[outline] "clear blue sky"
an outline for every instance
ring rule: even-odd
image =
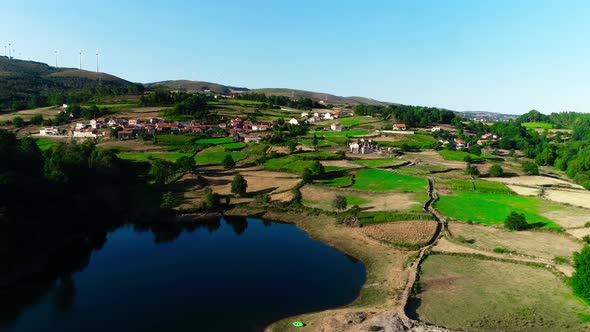
[[[523,113],[534,108],[546,113],[564,111],[590,112],[590,1],[535,0],[525,1],[450,0],[360,1],[327,0],[125,1],[2,0],[0,7],[0,46],[12,41],[23,58],[54,64],[54,50],[59,49],[59,66],[78,67],[78,49],[86,53],[83,68],[94,69],[96,48],[101,52],[101,70],[138,82],[148,82],[175,79],[201,80],[251,88],[285,87],[326,92],[345,96],[356,95],[394,102],[444,107],[457,110]]]

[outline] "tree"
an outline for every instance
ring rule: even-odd
[[[590,246],[585,245],[580,253],[574,253],[574,265],[575,271],[572,277],[570,282],[575,294],[579,296],[588,302],[590,302]]]
[[[227,154],[224,158],[222,162],[223,167],[226,169],[231,169],[235,167],[235,162],[230,154]]]
[[[527,229],[528,227],[524,213],[520,213],[520,214],[514,211],[512,211],[507,217],[505,221],[504,220],[504,225],[507,229],[519,231],[522,230]]]
[[[288,146],[289,150],[290,153],[294,153],[296,150],[297,146],[297,142],[293,141],[290,141]]]
[[[196,164],[194,158],[193,158],[189,156],[183,156],[176,161],[176,166],[180,171],[185,172],[192,172]]]
[[[30,123],[34,125],[40,125],[42,124],[44,120],[42,115],[38,114],[37,114],[30,119]]]
[[[312,146],[316,147],[318,144],[318,140],[316,135],[314,132],[312,142]]]
[[[481,146],[477,144],[474,144],[470,146],[468,150],[469,152],[469,153],[480,156],[482,152]]]
[[[14,126],[18,128],[23,127],[25,123],[23,119],[24,118],[18,117],[14,117],[12,121]]]
[[[480,175],[480,173],[477,167],[472,165],[470,162],[467,162],[465,173],[467,175],[475,176],[476,177]]]
[[[347,207],[347,200],[345,196],[343,196],[337,195],[332,203],[333,208],[340,211],[341,210],[345,210]]]
[[[313,175],[312,171],[309,168],[305,168],[302,175],[302,181],[304,184],[311,183],[313,179]]]
[[[166,160],[156,159],[152,161],[151,168],[149,174],[156,183],[160,184],[164,184],[170,180],[174,175],[176,170],[175,168],[175,164]]]
[[[500,177],[504,175],[504,172],[501,166],[497,164],[495,164],[490,168],[489,173],[489,175],[492,177]]]
[[[524,172],[528,175],[539,175],[539,171],[538,167],[535,163],[528,161],[524,163],[523,162],[522,168]]]
[[[202,203],[202,208],[205,209],[211,209],[216,208],[219,204],[219,196],[218,194],[213,192],[210,188],[205,188]]]
[[[247,189],[247,182],[243,176],[239,174],[235,175],[231,184],[231,191],[232,193],[237,195],[242,196],[246,193]]]
[[[321,178],[325,173],[324,167],[323,166],[320,162],[316,160],[312,165],[312,166],[311,170],[313,174],[319,178]]]

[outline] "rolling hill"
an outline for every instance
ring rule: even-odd
[[[55,92],[79,90],[90,88],[97,87],[99,74],[95,72],[75,69],[73,68],[58,68],[50,66],[44,63],[14,59],[10,59],[0,55],[0,108],[4,109],[10,107],[11,103],[16,102],[26,102],[35,96]],[[115,88],[122,87],[126,87],[134,83],[108,74],[100,73],[101,83],[102,86]]]

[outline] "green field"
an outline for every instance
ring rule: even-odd
[[[474,162],[480,162],[484,160],[485,159],[481,157],[470,153],[458,150],[443,150],[439,151],[440,155],[446,160],[460,161],[464,161],[465,156],[470,156],[471,160]]]
[[[551,129],[553,128],[553,124],[541,122],[526,122],[521,124],[523,127],[533,129]]]
[[[224,137],[220,138],[205,138],[196,140],[195,143],[198,144],[204,145],[205,144],[214,145],[230,143],[234,142],[235,141],[231,138],[227,137]]]
[[[447,255],[431,255],[422,263],[419,283],[421,291],[409,302],[408,313],[411,318],[418,316],[421,321],[463,331],[588,331],[590,327],[588,320],[590,309],[584,302],[574,296],[570,287],[551,272],[542,268],[510,263]]]
[[[175,161],[184,156],[191,156],[191,154],[181,153],[169,152],[159,153],[155,152],[153,153],[119,153],[117,156],[121,159],[125,160],[138,161],[147,161],[153,159],[162,159],[170,161]]]
[[[355,163],[362,165],[373,167],[386,167],[393,166],[400,163],[398,160],[392,158],[388,158],[386,159],[366,159],[354,160]]]
[[[317,137],[327,137],[325,138],[334,137],[347,137],[360,136],[367,135],[369,131],[359,130],[346,130],[348,131],[335,132],[325,131],[309,132],[306,136],[312,137],[314,133],[315,133]]]
[[[53,140],[45,138],[40,138],[35,140],[36,145],[38,146],[41,151],[46,151],[50,149],[53,146],[54,142]]]
[[[291,156],[287,156],[283,157],[267,160],[264,164],[264,169],[272,171],[289,172],[302,174],[306,167],[311,169],[314,162],[313,160],[299,160]]]
[[[484,193],[490,193],[511,195],[515,193],[503,183],[489,181],[479,180],[474,181],[458,180],[454,179],[450,181],[453,191],[472,191]]]
[[[221,145],[227,150],[239,150],[243,149],[246,145],[246,143],[240,142],[236,142],[232,143],[229,143]]]
[[[221,164],[226,155],[230,154],[235,162],[242,160],[246,157],[242,152],[237,152],[235,151],[229,152],[221,145],[208,148],[200,152],[195,156],[195,160],[198,165],[217,165]]]
[[[318,139],[317,142],[317,147],[333,146],[336,144],[332,142],[322,139]],[[299,142],[304,145],[312,146],[313,140],[311,139],[302,139],[304,140],[300,140]]]
[[[398,135],[400,139],[396,141],[381,141],[377,140],[377,144],[384,147],[407,148],[416,150],[432,148],[436,140],[434,137],[428,134],[416,134],[412,135]]]
[[[351,174],[343,173],[344,174],[339,174],[336,176],[332,177],[328,175],[323,179],[319,180],[318,182],[323,185],[333,187],[347,187],[351,185],[352,185],[353,177]]]
[[[357,190],[380,191],[416,192],[421,191],[425,191],[427,183],[425,179],[374,169],[362,169],[357,172],[355,178],[355,182],[352,188]]]
[[[374,122],[378,122],[379,120],[380,119],[375,119],[371,117],[360,116],[357,116],[353,117],[348,117],[342,118],[335,120],[344,126],[349,127],[353,127],[358,125],[363,124]]]
[[[418,212],[391,211],[376,211],[374,212],[364,212],[360,213],[359,218],[359,223],[363,225],[375,224],[391,222],[399,221],[422,220],[433,220],[433,216],[428,213]]]
[[[548,203],[539,198],[500,194],[473,192],[455,191],[453,196],[443,195],[435,204],[436,209],[442,214],[457,220],[464,221],[471,221],[487,225],[502,224],[508,215],[513,211],[525,214],[526,221],[536,227],[558,230],[559,226],[550,220],[539,215],[539,209],[547,207]]]

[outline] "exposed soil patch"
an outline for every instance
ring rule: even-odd
[[[397,243],[420,244],[427,243],[433,237],[438,223],[434,221],[399,221],[396,222],[366,226],[361,228],[361,231],[365,234],[379,240],[388,242]]]

